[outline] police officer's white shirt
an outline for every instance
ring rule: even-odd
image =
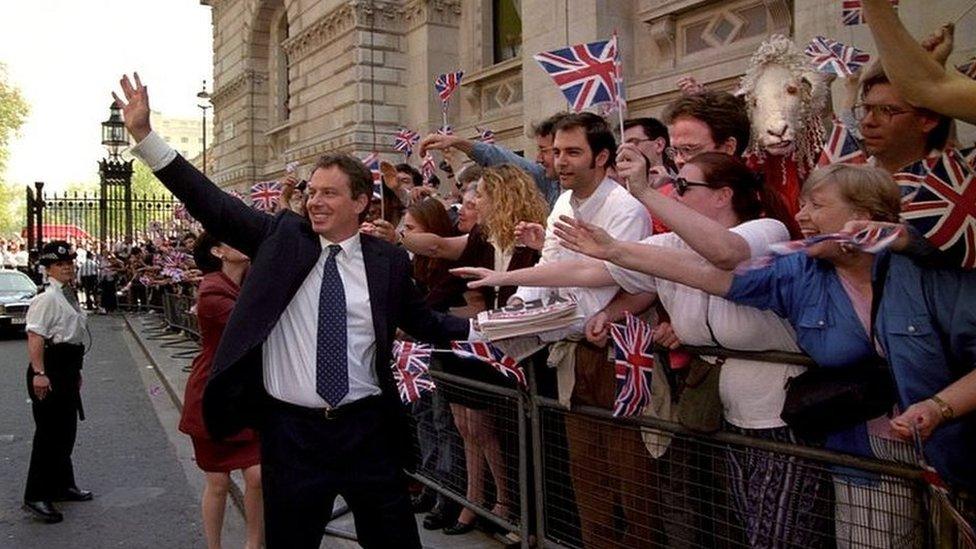
[[[29,306],[26,317],[26,330],[51,340],[55,344],[64,343],[83,344],[86,327],[86,314],[73,308],[63,293],[63,285],[53,278],[49,278],[49,287],[42,293],[34,297]]]

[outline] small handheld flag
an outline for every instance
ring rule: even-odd
[[[869,54],[858,49],[821,36],[816,36],[805,49],[805,53],[820,73],[832,74],[842,77],[848,77],[852,75],[872,58]]]
[[[489,342],[479,341],[451,341],[451,347],[455,355],[464,358],[473,358],[489,364],[498,371],[507,377],[513,378],[522,386],[526,386],[526,378],[523,370],[516,360],[510,357]]]
[[[419,142],[420,136],[418,132],[405,128],[401,128],[394,136],[394,149],[404,153],[407,158],[412,155],[414,145]]]
[[[405,403],[411,403],[419,399],[423,392],[435,389],[436,385],[429,373],[429,367],[433,348],[429,345],[397,340],[393,344],[392,354],[393,360],[391,366],[401,400]]]
[[[818,163],[819,167],[837,163],[856,164],[866,164],[867,156],[861,149],[859,144],[850,131],[840,120],[835,119],[831,133],[823,147]]]
[[[863,4],[861,0],[843,0],[841,16],[843,24],[849,26],[865,24],[863,9]],[[890,4],[897,9],[900,0],[889,0]]]
[[[655,362],[652,350],[652,330],[650,326],[629,313],[625,313],[625,324],[611,324],[610,332],[614,345],[615,357],[614,362],[617,392],[613,413],[615,417],[639,415],[651,400],[651,381]]]
[[[274,212],[277,208],[282,191],[281,185],[276,181],[268,181],[266,182],[260,182],[253,185],[250,190],[250,196],[253,208],[270,213]]]
[[[460,85],[463,77],[463,71],[460,70],[438,75],[434,81],[434,85],[440,99],[446,111],[446,106],[450,98]]]
[[[619,61],[616,35],[608,40],[576,45],[536,54],[534,58],[560,88],[573,110],[579,112],[591,106],[606,103],[618,103],[620,91]]]

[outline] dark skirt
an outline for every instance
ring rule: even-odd
[[[514,388],[517,383],[513,380],[506,377],[484,361],[445,355],[440,362],[445,373],[500,387]],[[497,399],[485,395],[484,391],[455,385],[447,382],[438,382],[437,388],[448,403],[461,405],[474,410],[485,410]]]

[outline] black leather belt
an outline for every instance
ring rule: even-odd
[[[315,419],[338,420],[372,408],[379,407],[382,402],[382,395],[371,395],[341,406],[334,408],[313,408],[297,405],[276,399],[271,398],[272,405],[284,411]]]

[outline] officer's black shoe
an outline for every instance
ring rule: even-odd
[[[90,491],[80,489],[76,487],[68,488],[61,497],[56,500],[59,501],[69,501],[76,502],[89,501],[93,499],[93,493]]]
[[[51,502],[45,501],[28,501],[24,500],[24,509],[30,512],[38,518],[48,523],[57,523],[63,521],[63,514],[57,510]]]

